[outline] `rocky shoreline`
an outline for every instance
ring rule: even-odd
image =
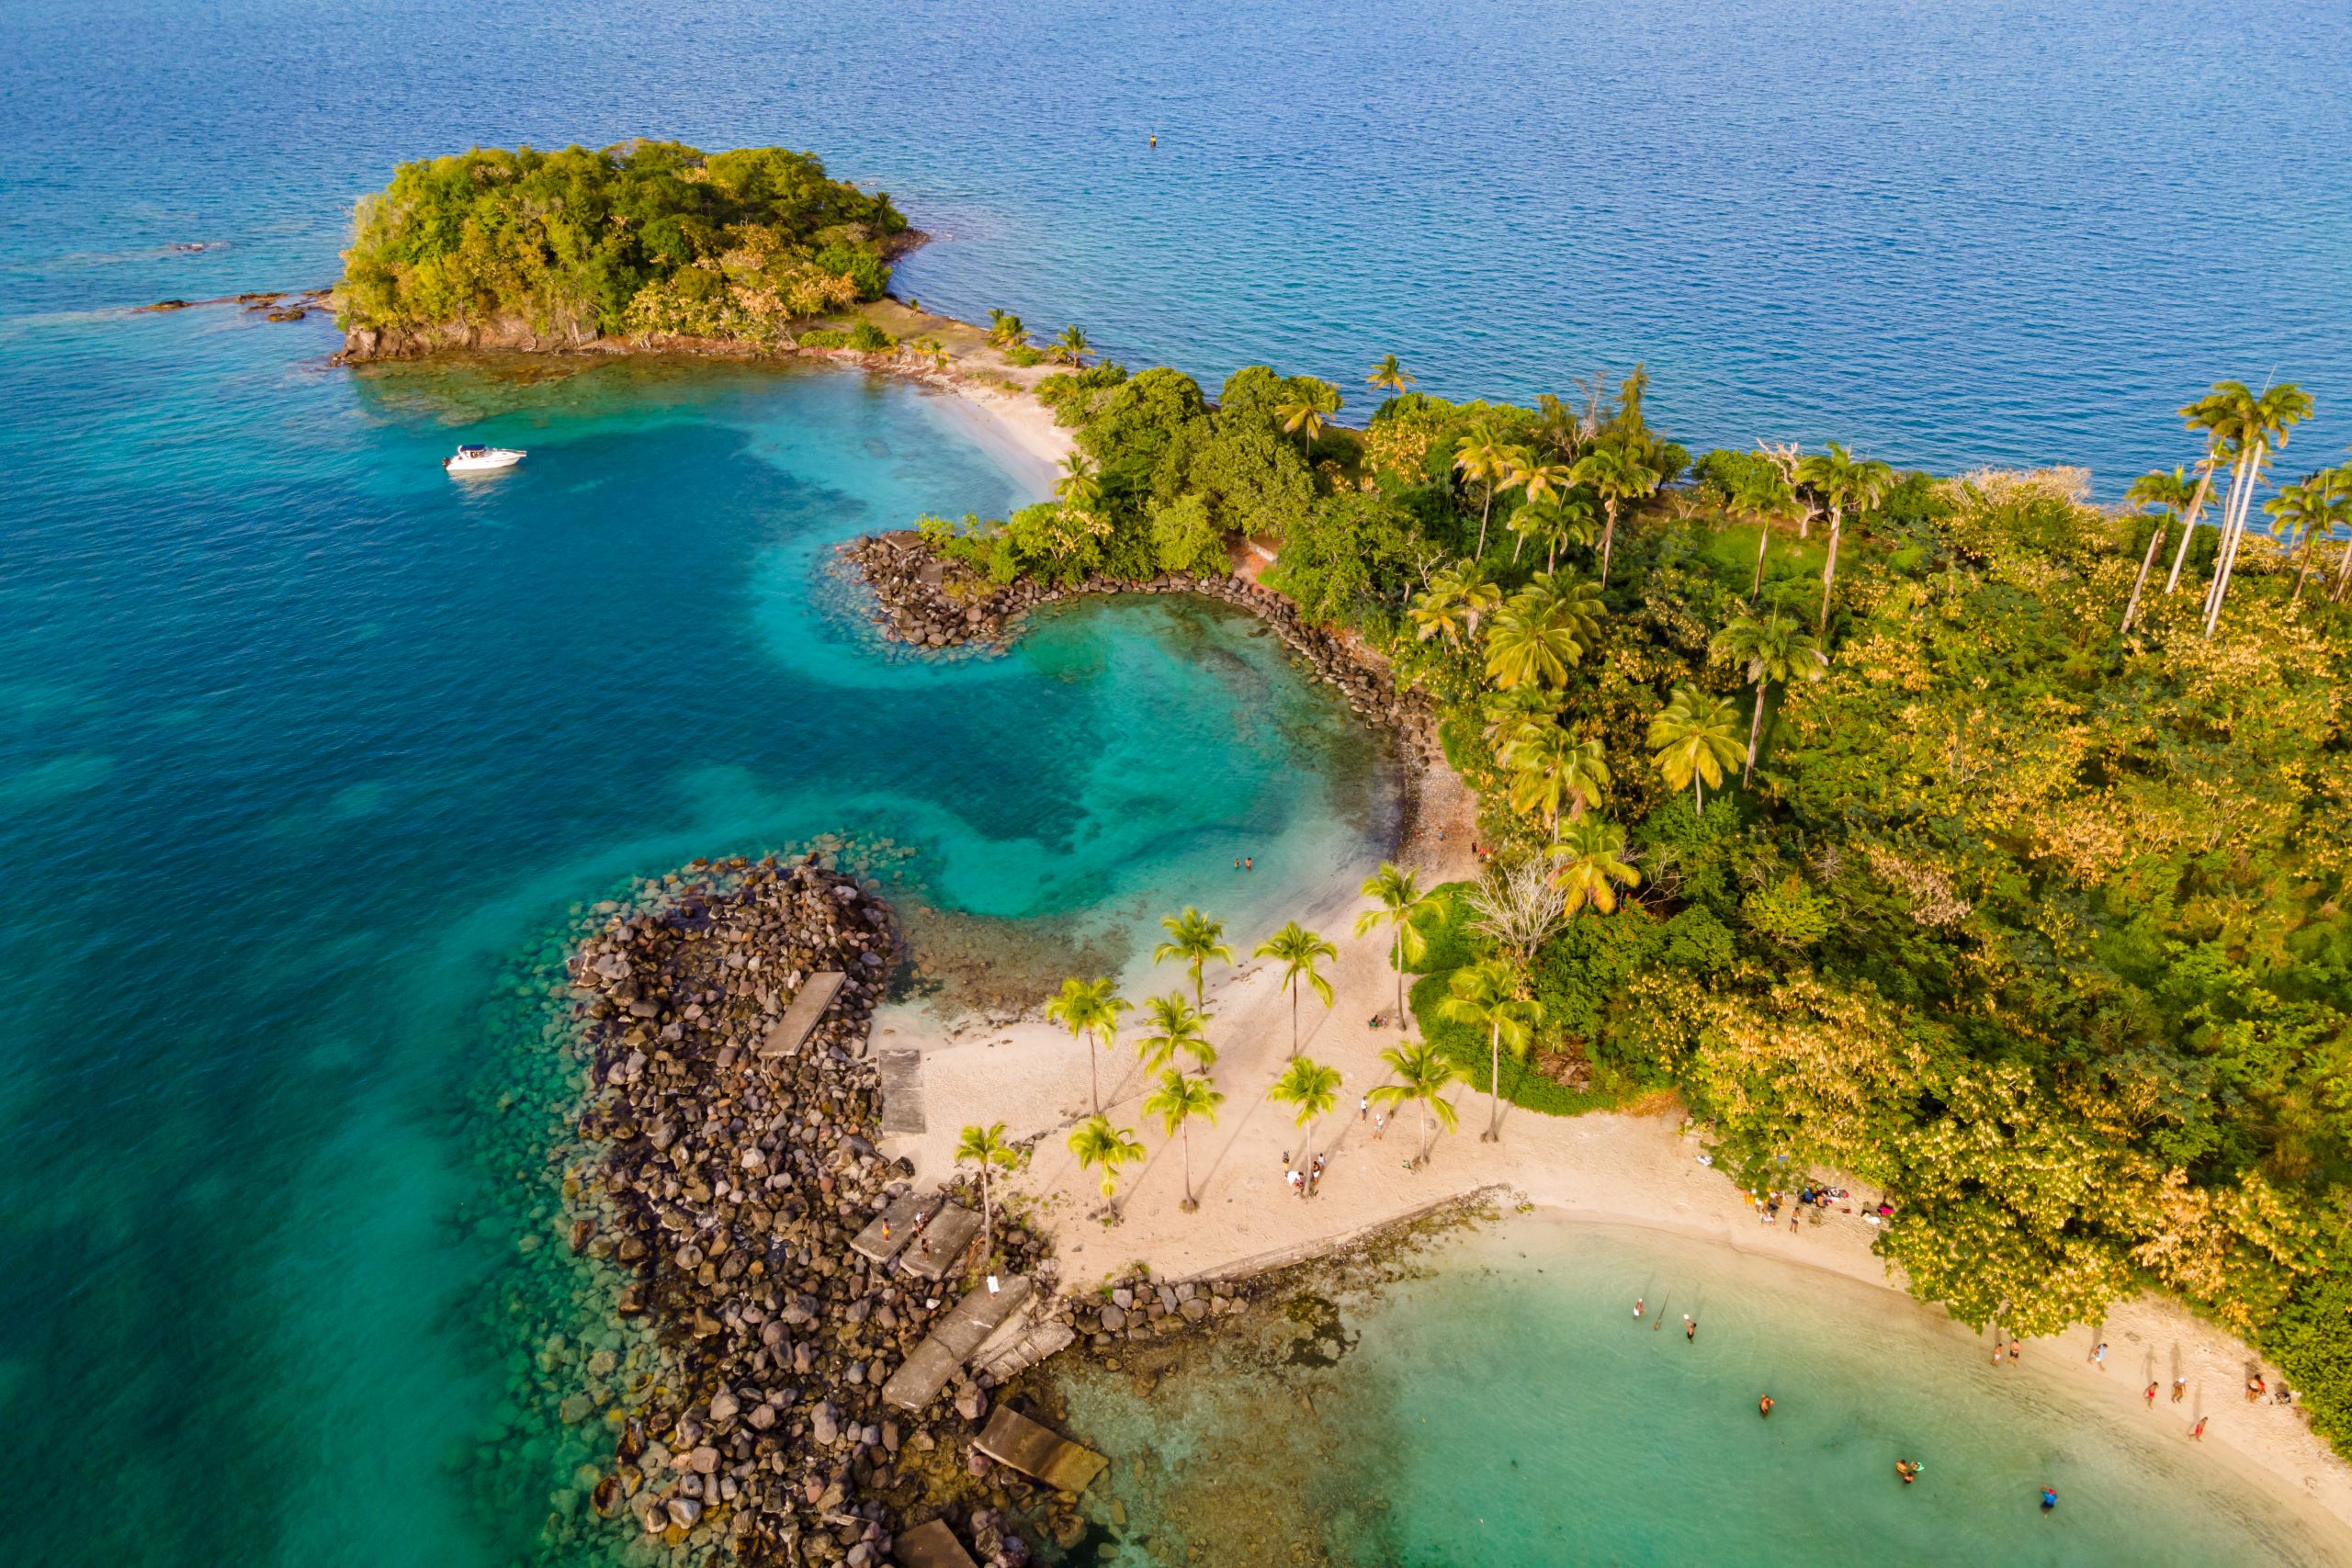
[[[841,558],[871,592],[876,605],[871,623],[887,640],[930,651],[976,647],[1001,651],[1017,636],[1020,618],[1043,606],[1084,597],[1123,593],[1190,593],[1236,606],[1256,615],[1323,682],[1336,689],[1359,716],[1411,746],[1429,764],[1443,763],[1435,710],[1419,690],[1397,690],[1387,662],[1357,639],[1342,637],[1309,624],[1288,598],[1232,573],[1165,573],[1138,582],[1095,575],[1066,587],[1028,581],[1001,585],[935,552],[918,532],[900,530],[864,536],[836,547]]]
[[[1047,1238],[1000,1206],[993,1250],[933,1285],[868,1263],[847,1242],[919,1174],[877,1152],[881,1087],[867,1039],[872,1012],[903,957],[895,916],[866,886],[808,858],[695,863],[635,901],[598,907],[605,920],[566,961],[579,1043],[592,1065],[578,1128],[596,1156],[565,1184],[571,1249],[629,1271],[614,1310],[651,1328],[656,1364],[626,1384],[592,1359],[566,1419],[601,1416],[613,1445],[591,1493],[592,1506],[635,1540],[638,1561],[888,1565],[899,1529],[943,1517],[994,1568],[1027,1563],[1033,1540],[1075,1544],[1085,1530],[1076,1502],[995,1467],[969,1447],[997,1382],[1026,1365],[1014,1356],[958,1380],[935,1408],[910,1416],[882,1404],[881,1385],[981,1271],[1027,1275],[1041,1287],[1031,1318],[1052,1343],[1081,1339],[1099,1348],[1161,1339],[1240,1308],[1240,1292],[1225,1283],[1128,1280],[1098,1301],[1052,1300],[1056,1268]],[[849,976],[829,1011],[797,1052],[765,1049],[775,1026],[807,977],[831,969]]]

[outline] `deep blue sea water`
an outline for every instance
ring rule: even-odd
[[[964,315],[997,305],[1213,378],[1257,358],[1358,384],[1366,361],[1396,351],[1438,392],[1521,396],[1645,358],[1656,420],[1694,442],[1838,436],[1900,462],[2086,461],[2104,482],[2187,455],[2167,412],[2217,375],[2300,378],[2323,405],[2287,458],[2315,464],[2352,438],[2351,19],[2341,7],[1944,5],[983,6],[62,4],[0,6],[0,1416],[27,1482],[0,1532],[6,1562],[463,1564],[513,1561],[564,1484],[562,1455],[512,1402],[515,1247],[548,1178],[513,1168],[498,1085],[532,1030],[517,970],[571,910],[635,872],[839,831],[888,840],[922,897],[952,911],[1100,937],[1195,896],[1246,930],[1373,846],[1388,807],[1368,742],[1250,628],[1178,606],[1098,606],[1056,618],[1011,659],[934,669],[881,660],[836,618],[825,545],[930,510],[1001,512],[1023,484],[939,399],[852,376],[612,366],[576,376],[328,370],[326,327],[126,306],[331,280],[349,202],[401,159],[480,143],[672,137],[813,147],[942,236],[902,268],[900,288]],[[460,434],[530,446],[525,468],[460,489],[433,465]],[[1216,873],[1244,847],[1264,869],[1245,904]]]

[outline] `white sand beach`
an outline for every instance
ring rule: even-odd
[[[1500,1143],[1482,1144],[1487,1100],[1458,1088],[1461,1133],[1438,1136],[1429,1167],[1408,1170],[1417,1132],[1409,1109],[1382,1134],[1359,1113],[1360,1098],[1388,1077],[1378,1054],[1397,1037],[1368,1021],[1395,1005],[1395,978],[1379,936],[1351,937],[1364,865],[1299,918],[1339,945],[1330,1010],[1306,996],[1300,1012],[1302,1052],[1343,1074],[1340,1109],[1304,1133],[1265,1094],[1289,1059],[1292,1016],[1276,965],[1251,960],[1211,978],[1216,1086],[1227,1096],[1216,1126],[1193,1126],[1190,1163],[1200,1210],[1183,1213],[1182,1152],[1139,1109],[1148,1087],[1125,1046],[1100,1061],[1104,1111],[1145,1143],[1149,1158],[1123,1172],[1120,1224],[1104,1226],[1095,1184],[1069,1154],[1063,1134],[1091,1110],[1086,1045],[1039,1017],[993,1028],[976,1019],[941,1020],[917,1004],[888,1008],[876,1020],[877,1044],[922,1049],[927,1133],[888,1140],[886,1152],[911,1156],[922,1179],[944,1178],[962,1126],[1004,1121],[1012,1138],[1038,1138],[1031,1166],[1006,1184],[1054,1232],[1069,1287],[1081,1287],[1139,1261],[1167,1277],[1235,1275],[1311,1256],[1430,1205],[1491,1188],[1505,1205],[1529,1202],[1577,1217],[1669,1230],[1899,1290],[1870,1247],[1873,1233],[1860,1213],[1833,1213],[1822,1225],[1764,1224],[1728,1179],[1699,1162],[1700,1142],[1682,1134],[1680,1115],[1550,1117],[1504,1105]],[[2187,1431],[2197,1414],[2211,1415],[2204,1444],[2262,1475],[2283,1506],[2308,1506],[2352,1527],[2352,1472],[2286,1406],[2245,1404],[2241,1390],[2256,1356],[2244,1344],[2158,1297],[2120,1303],[2103,1325],[2030,1343],[2023,1354],[2035,1364],[2055,1363],[2085,1399],[2135,1403],[2151,1377],[2187,1376],[2191,1394],[2177,1407],[2161,1394],[2154,1416]],[[1433,777],[1407,860],[1429,884],[1474,874],[1470,805],[1457,780]],[[1330,1156],[1317,1197],[1291,1196],[1283,1160],[1305,1146]],[[1243,954],[1267,933],[1235,931],[1227,939]],[[2099,1337],[2111,1345],[2105,1372],[2087,1359]],[[1171,964],[1154,975],[1154,988],[1183,983]]]

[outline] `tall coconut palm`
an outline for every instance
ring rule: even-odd
[[[1819,680],[1828,661],[1816,638],[1804,633],[1798,620],[1777,612],[1742,614],[1728,625],[1713,641],[1712,652],[1716,659],[1744,666],[1746,677],[1756,690],[1742,784],[1752,782],[1752,771],[1760,743],[1760,727],[1768,685],[1800,679]]]
[[[1791,515],[1797,508],[1793,489],[1779,468],[1769,463],[1743,470],[1731,485],[1729,500],[1736,508],[1755,519],[1758,526],[1759,543],[1750,598],[1760,594],[1773,521]]]
[[[2223,609],[2255,491],[2259,488],[2263,467],[2268,457],[2286,446],[2292,428],[2312,412],[2312,399],[2293,383],[2283,383],[2254,395],[2238,383],[2217,384],[2214,395],[2223,411],[2222,424],[2233,434],[2237,446],[2234,517],[2225,520],[2223,539],[2209,592],[2204,630],[2208,639],[2214,635]]]
[[[1416,1168],[1428,1163],[1430,1156],[1429,1122],[1433,1113],[1444,1132],[1455,1132],[1459,1117],[1452,1101],[1443,1096],[1446,1089],[1468,1076],[1435,1045],[1423,1040],[1382,1051],[1381,1059],[1396,1076],[1396,1081],[1372,1089],[1368,1097],[1376,1107],[1392,1108],[1410,1100],[1420,1108],[1419,1150],[1413,1163]]]
[[[1329,416],[1343,406],[1336,386],[1313,378],[1299,378],[1293,383],[1300,389],[1297,399],[1276,405],[1275,412],[1283,431],[1301,434],[1303,456],[1311,459],[1312,442],[1321,434]]]
[[[1299,994],[1301,979],[1310,985],[1328,1010],[1333,1003],[1333,987],[1316,967],[1322,959],[1337,960],[1337,949],[1331,942],[1292,920],[1253,950],[1253,956],[1276,959],[1284,965],[1283,986],[1290,994],[1293,1004],[1294,1039],[1291,1055],[1295,1060],[1299,1046]]]
[[[1137,1051],[1147,1075],[1171,1068],[1179,1053],[1191,1056],[1205,1069],[1215,1063],[1216,1053],[1204,1035],[1205,1016],[1177,991],[1146,999],[1144,1023],[1149,1032],[1137,1039]]]
[[[1115,1127],[1100,1112],[1077,1126],[1070,1134],[1067,1144],[1084,1169],[1100,1169],[1099,1186],[1114,1220],[1119,1214],[1115,1197],[1119,1168],[1145,1156],[1146,1150],[1134,1137],[1132,1129]]]
[[[1822,496],[1830,517],[1830,537],[1823,571],[1823,592],[1817,635],[1825,637],[1842,534],[1842,521],[1849,508],[1860,513],[1877,508],[1895,481],[1894,472],[1886,463],[1873,459],[1856,459],[1845,446],[1832,442],[1825,453],[1804,457],[1799,468],[1800,479]]]
[[[2199,479],[2182,514],[2183,525],[2166,582],[2166,595],[2177,591],[2199,513],[2207,498],[2213,475],[2226,463],[2231,437],[2225,427],[2230,422],[2230,413],[2217,386],[2214,393],[2181,408],[2178,412],[2189,430],[2205,434],[2207,450],[2199,464]]]
[[[1415,383],[1416,378],[1402,367],[1396,355],[1389,354],[1383,356],[1373,367],[1366,378],[1367,384],[1374,389],[1386,390],[1394,396],[1401,396]]]
[[[2319,536],[2352,519],[2352,498],[2347,498],[2337,470],[2322,470],[2281,490],[2263,508],[2274,520],[2274,532],[2289,544],[2300,538],[2300,560],[2290,604],[2299,604]]]
[[[1181,1136],[1185,1195],[1181,1208],[1187,1213],[1196,1212],[1198,1204],[1191,1187],[1189,1159],[1189,1124],[1195,1117],[1215,1125],[1217,1108],[1226,1098],[1204,1079],[1193,1078],[1172,1069],[1163,1075],[1159,1088],[1144,1100],[1144,1113],[1159,1117],[1170,1136]]]
[[[1333,1109],[1341,1082],[1341,1074],[1335,1068],[1324,1066],[1308,1058],[1295,1057],[1283,1074],[1269,1090],[1268,1099],[1293,1108],[1295,1124],[1303,1131]],[[1306,1162],[1304,1144],[1300,1152],[1302,1166]]]
[[[1737,739],[1736,708],[1730,702],[1683,683],[1673,688],[1668,705],[1651,720],[1646,738],[1669,788],[1693,787],[1697,811],[1703,814],[1703,786],[1720,786],[1726,768],[1740,763],[1746,751]]]
[[[2189,505],[2199,497],[2202,481],[2192,486],[2183,468],[2177,466],[2168,473],[2159,469],[2141,476],[2127,488],[2124,500],[2137,507],[2142,514],[2162,519],[2151,535],[2120,624],[2120,633],[2128,634],[2136,619],[2146,581],[2155,554],[2170,530],[2178,527]]]
[[[1448,995],[1438,1002],[1439,1016],[1488,1033],[1490,1049],[1490,1123],[1481,1142],[1499,1141],[1499,1061],[1506,1048],[1516,1057],[1523,1056],[1544,1015],[1541,1003],[1519,997],[1516,977],[1506,964],[1491,961],[1460,967],[1448,979]]]
[[[1510,772],[1510,800],[1514,811],[1541,817],[1553,841],[1559,840],[1563,812],[1572,818],[1581,814],[1611,782],[1602,745],[1597,739],[1576,739],[1555,723],[1532,729],[1512,742],[1504,760]]]
[[[1006,1124],[1001,1121],[984,1128],[976,1124],[963,1127],[953,1156],[955,1163],[974,1163],[978,1169],[983,1204],[983,1255],[992,1254],[992,1233],[991,1168],[1009,1168],[1017,1161],[1017,1153],[1005,1138]]]
[[[1603,916],[1614,912],[1618,903],[1617,887],[1639,885],[1639,871],[1624,858],[1625,834],[1622,827],[1593,816],[1577,820],[1551,850],[1558,884],[1566,895],[1566,910],[1572,917],[1589,906]]]
[[[1510,766],[1511,748],[1520,741],[1536,737],[1542,731],[1559,724],[1562,707],[1561,694],[1537,686],[1524,686],[1507,692],[1497,692],[1482,704],[1483,733],[1498,760]]]
[[[1114,1041],[1119,1015],[1132,1009],[1132,1004],[1114,992],[1114,980],[1104,977],[1086,982],[1073,977],[1066,979],[1059,993],[1046,1003],[1046,1015],[1069,1030],[1074,1038],[1083,1035],[1089,1043],[1090,1077],[1094,1112],[1100,1117],[1101,1109],[1096,1055],[1098,1049],[1106,1049]]]
[[[1028,343],[1028,333],[1020,317],[1002,310],[990,309],[990,326],[988,335],[989,342],[1001,349],[1010,350],[1023,346]]]
[[[1203,973],[1206,963],[1215,960],[1229,964],[1235,961],[1232,949],[1224,942],[1223,922],[1206,917],[1197,908],[1187,906],[1179,915],[1163,918],[1161,922],[1170,940],[1157,945],[1152,957],[1155,963],[1175,960],[1186,964],[1195,987],[1194,1007],[1204,1007]]]
[[[1066,327],[1049,346],[1048,354],[1056,362],[1082,369],[1091,354],[1091,344],[1080,328],[1073,324]]]
[[[1502,489],[1520,489],[1525,500],[1521,511],[1551,506],[1558,502],[1569,483],[1569,468],[1562,464],[1536,461],[1523,448],[1511,448],[1510,464],[1500,482]],[[1518,525],[1514,517],[1512,530],[1517,536],[1512,558],[1516,563],[1528,536],[1528,530]]]
[[[2339,559],[2330,592],[2331,603],[2340,601],[2348,583],[2352,583],[2352,536],[2347,536],[2345,549]],[[2328,471],[2333,475],[2335,491],[2347,505],[2352,505],[2352,465],[2346,465]]]
[[[1390,928],[1392,940],[1392,965],[1396,975],[1396,1006],[1399,1029],[1409,1029],[1405,1009],[1403,980],[1407,968],[1425,956],[1428,942],[1421,928],[1439,913],[1431,898],[1420,889],[1414,873],[1385,861],[1374,874],[1362,884],[1360,893],[1374,901],[1374,907],[1359,913],[1352,932],[1361,939],[1385,924]]]
[[[1661,473],[1644,463],[1640,455],[1627,446],[1614,442],[1590,449],[1570,471],[1574,482],[1589,487],[1600,499],[1606,515],[1601,540],[1600,584],[1607,585],[1613,549],[1613,533],[1621,504],[1648,496],[1662,480]]]
[[[1483,427],[1458,439],[1453,467],[1467,482],[1482,484],[1485,488],[1478,540],[1474,558],[1483,558],[1494,493],[1511,462],[1514,449],[1500,443]]]

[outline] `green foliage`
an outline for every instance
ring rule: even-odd
[[[813,349],[842,349],[851,346],[850,334],[842,329],[813,329],[799,334],[796,341],[799,346]]]
[[[2304,1279],[2259,1336],[2259,1347],[2283,1369],[2289,1384],[2311,1413],[2313,1428],[2342,1450],[2352,1447],[2352,1276],[2339,1274]]]
[[[882,295],[889,277],[884,249],[907,225],[888,198],[828,178],[815,156],[771,147],[707,154],[678,143],[637,141],[601,151],[484,150],[400,165],[387,189],[360,202],[342,286],[345,326],[404,330],[518,321],[540,332],[580,333],[650,333],[783,341],[792,321]]]
[[[877,352],[895,348],[899,341],[895,335],[885,331],[871,321],[861,321],[850,331],[847,336],[847,346],[860,352]]]

